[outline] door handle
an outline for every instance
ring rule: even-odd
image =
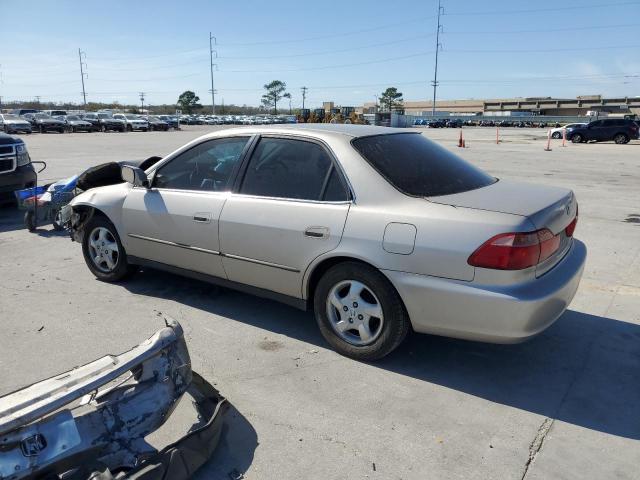
[[[211,214],[207,212],[198,212],[193,215],[193,221],[200,223],[209,223],[211,220]]]
[[[306,237],[315,238],[328,238],[329,234],[329,228],[325,227],[307,227],[309,228],[305,229],[304,234]]]

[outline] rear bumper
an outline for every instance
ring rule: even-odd
[[[574,296],[581,278],[586,258],[586,246],[581,242],[574,239],[571,249],[555,267],[544,275],[532,281],[516,285],[485,285],[393,271],[384,271],[403,299],[415,331],[419,332],[493,343],[518,343],[538,334],[550,326],[567,308]]]

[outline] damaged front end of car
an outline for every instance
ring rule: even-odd
[[[222,430],[222,414],[227,403],[217,390],[191,369],[190,359],[181,326],[174,320],[165,318],[166,326],[138,346],[120,355],[108,355],[85,365],[4,396],[0,398],[0,480],[37,479],[96,480],[133,479],[156,480],[189,478],[214,452]],[[160,449],[149,444],[149,438],[164,425],[176,408],[180,399],[190,397],[195,418],[189,418],[186,434]]]

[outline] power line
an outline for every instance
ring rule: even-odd
[[[337,34],[330,34],[318,36],[302,38],[297,38],[282,40],[277,40],[262,42],[234,43],[223,43],[222,46],[247,46],[270,45],[288,43],[298,43],[308,41],[342,37],[355,35],[356,34],[365,33],[400,26],[404,26],[409,23],[423,22],[427,20],[435,18],[433,15],[428,17],[424,17],[391,24],[389,24],[357,30],[350,30],[346,32]]]
[[[139,94],[141,102],[141,113],[144,113],[144,106],[145,92],[139,92]]]
[[[334,50],[310,52],[306,52],[297,54],[262,56],[224,56],[219,58],[238,60],[259,59],[267,59],[290,58],[304,57],[348,52],[365,49],[391,45],[422,39],[434,36],[436,34],[427,34],[385,42]]]
[[[447,53],[472,53],[476,54],[481,53],[548,53],[557,52],[580,51],[607,50],[622,49],[633,49],[640,48],[639,43],[634,45],[621,45],[599,46],[582,47],[560,48],[530,49],[457,49],[447,50]]]
[[[595,8],[606,7],[608,8],[616,6],[633,5],[640,6],[640,4],[636,1],[627,1],[625,2],[591,4],[582,4],[571,6],[556,6],[548,8],[513,10],[499,10],[487,11],[465,12],[459,12],[447,13],[447,16],[473,16],[496,15],[507,15],[525,13],[539,13],[548,12],[567,11],[569,10],[574,11],[577,9],[583,11]]]
[[[302,109],[306,108],[305,107],[305,103],[306,95],[308,89],[306,86],[302,86],[304,87],[301,87],[302,95]]]
[[[549,33],[575,31],[589,31],[599,29],[608,29],[635,28],[640,26],[637,22],[633,24],[603,25],[572,27],[562,28],[540,29],[514,30],[507,30],[475,31],[447,31],[446,35],[467,35],[490,34],[494,34],[498,35],[507,34],[538,33]]]
[[[382,59],[355,63],[327,65],[319,67],[298,68],[292,69],[264,70],[223,70],[224,72],[231,73],[274,73],[287,72],[310,71],[329,69],[342,68],[373,64],[382,63],[398,60],[418,57],[421,56],[431,55],[434,51],[428,51],[426,52],[420,52],[412,54]]]

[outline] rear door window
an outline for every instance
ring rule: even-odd
[[[426,197],[455,194],[484,187],[498,180],[418,133],[400,133],[398,134],[387,134],[357,138],[351,142],[356,150],[390,183],[396,188],[407,195],[419,197]]]

